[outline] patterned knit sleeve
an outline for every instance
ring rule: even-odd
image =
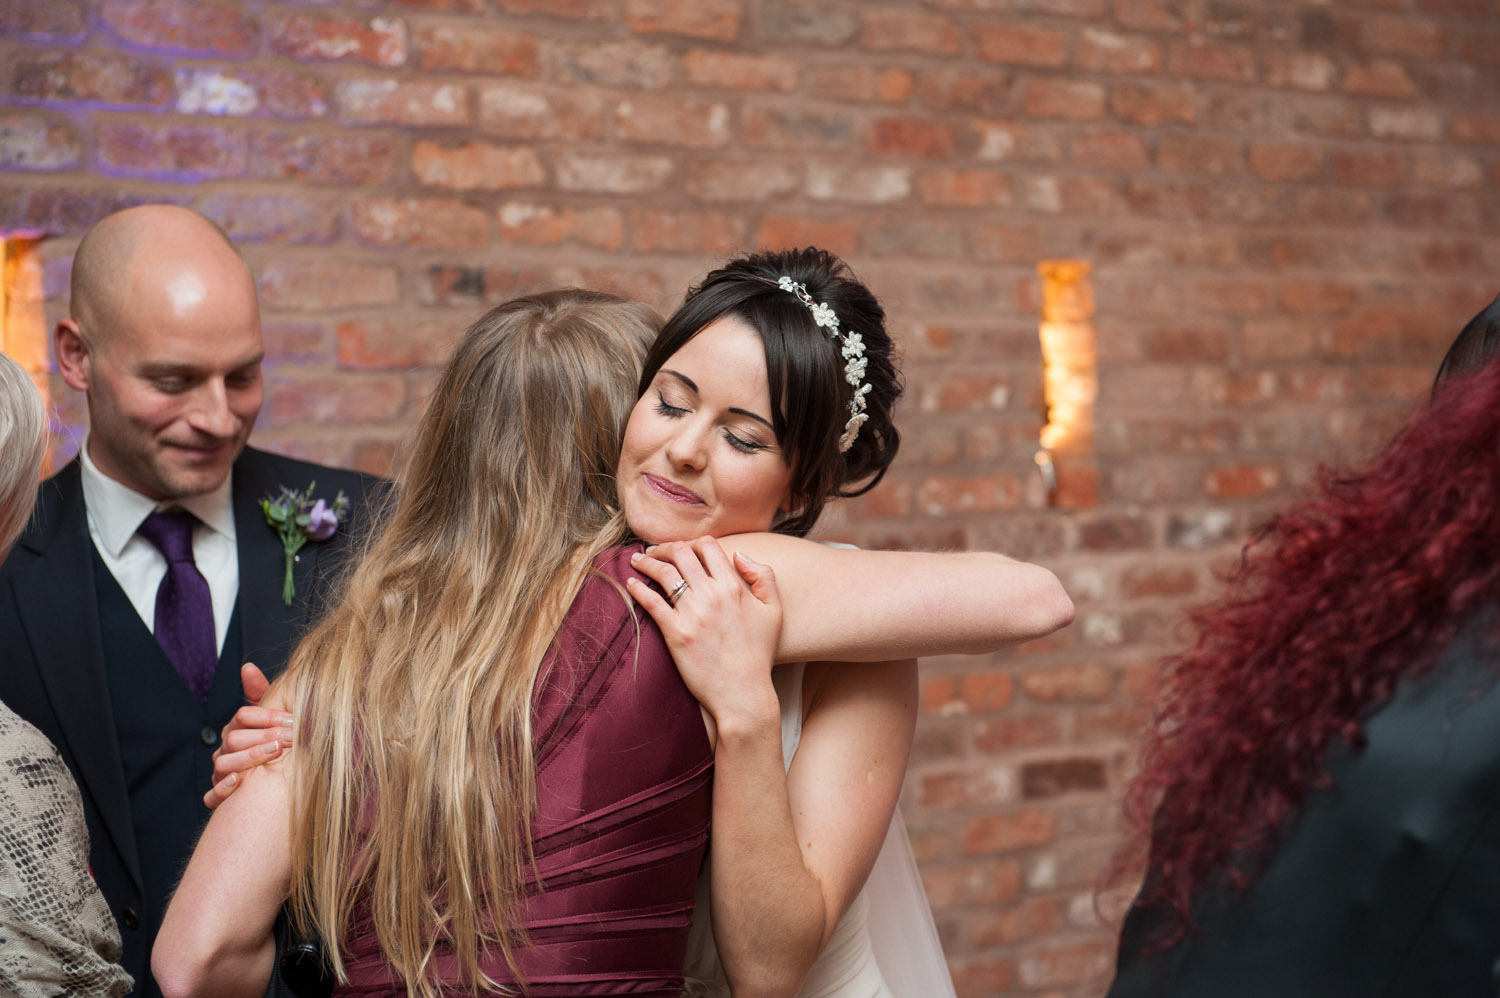
[[[40,732],[0,703],[0,994],[22,998],[49,998],[59,994],[124,998],[132,988],[132,980],[119,964],[122,943],[107,904],[88,870],[89,841],[79,791],[57,750]]]

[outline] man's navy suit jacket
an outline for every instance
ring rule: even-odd
[[[122,930],[125,969],[135,978],[139,995],[149,961],[141,867],[111,699],[95,581],[94,554],[87,526],[80,464],[76,459],[42,485],[34,518],[0,571],[0,700],[43,732],[57,746],[78,783],[82,796],[91,846],[90,867]],[[272,678],[280,672],[319,599],[331,565],[347,549],[369,503],[377,498],[376,479],[247,448],[233,466],[232,503],[236,527],[239,580],[237,602],[243,660],[256,663]],[[257,501],[287,488],[302,490],[315,480],[317,497],[331,499],[341,490],[352,500],[351,523],[342,524],[329,542],[308,542],[294,567],[296,597],[289,608],[283,601],[284,551],[276,532],[267,524]],[[207,814],[200,800],[184,800],[172,819],[201,825]]]

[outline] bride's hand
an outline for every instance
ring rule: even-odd
[[[736,552],[733,565],[715,539],[706,537],[690,542],[670,542],[631,557],[633,567],[662,587],[667,599],[636,578],[627,581],[630,593],[658,624],[686,685],[721,729],[738,722],[758,724],[779,718],[779,707],[770,678],[781,627],[782,609],[772,569]]]
[[[214,785],[204,794],[203,802],[212,811],[238,788],[242,773],[279,757],[293,743],[293,719],[291,713],[261,707],[260,703],[270,686],[259,667],[247,662],[241,669],[242,684],[248,705],[240,707],[222,731],[220,745],[212,755]]]

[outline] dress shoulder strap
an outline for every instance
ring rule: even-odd
[[[773,671],[772,678],[780,706],[781,728],[784,767],[789,769],[800,741],[803,720],[802,697],[805,663],[794,663],[778,666]]]

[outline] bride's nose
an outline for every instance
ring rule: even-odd
[[[667,443],[666,455],[674,467],[695,470],[701,470],[706,464],[708,444],[711,428],[695,420],[691,420],[682,425]]]

